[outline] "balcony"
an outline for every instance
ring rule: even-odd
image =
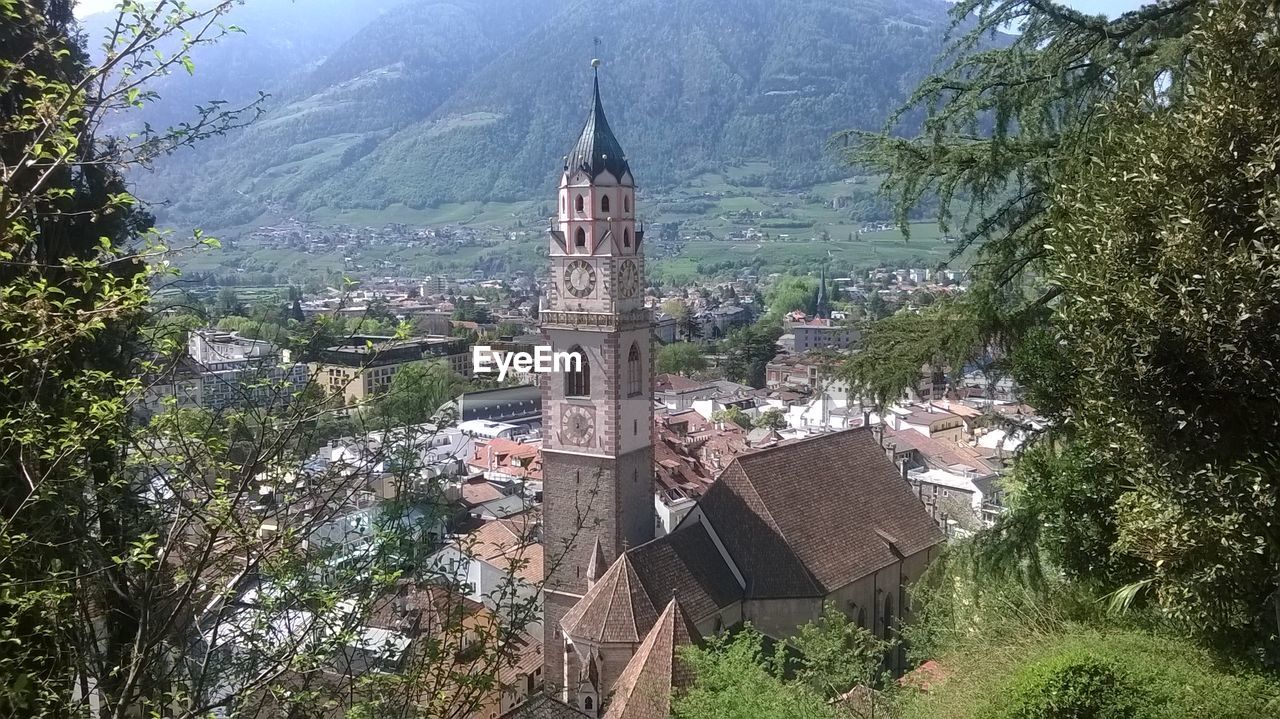
[[[601,331],[617,331],[649,327],[652,319],[651,313],[647,308],[619,313],[579,311],[542,310],[539,314],[539,322],[544,329],[581,329]]]

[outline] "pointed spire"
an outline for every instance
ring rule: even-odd
[[[671,695],[680,693],[692,685],[694,677],[692,669],[679,656],[680,647],[701,643],[701,636],[674,595],[613,685],[611,702],[604,719],[644,719],[670,716]]]
[[[829,314],[828,302],[826,294],[825,263],[820,267],[820,286],[819,284],[815,313],[816,317],[821,318],[827,318]]]
[[[599,536],[596,536],[594,545],[589,560],[587,568],[587,580],[589,589],[608,570],[608,565],[605,559]]]
[[[592,180],[606,169],[619,180],[630,170],[622,149],[611,129],[606,118],[600,94],[598,68],[600,63],[597,59],[592,61],[593,71],[593,102],[591,111],[576,144],[566,160],[564,169],[569,172],[584,170]]]

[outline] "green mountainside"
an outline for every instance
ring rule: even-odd
[[[470,200],[508,201],[546,197],[555,180],[558,158],[567,151],[586,113],[592,56],[602,57],[601,83],[610,117],[643,186],[660,188],[752,159],[762,168],[758,183],[770,187],[805,187],[835,178],[841,171],[825,145],[833,132],[850,127],[876,129],[929,67],[939,47],[947,5],[933,0],[627,0],[606,4],[565,0],[454,0],[400,5],[375,16],[315,64],[274,90],[268,113],[253,126],[161,163],[154,174],[139,179],[144,197],[175,200],[163,210],[171,218],[215,228],[250,222],[263,213],[303,213],[320,209],[378,210],[394,204],[417,209]],[[256,42],[252,26],[248,36],[227,43]]]

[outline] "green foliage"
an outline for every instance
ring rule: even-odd
[[[785,416],[781,410],[777,408],[769,408],[760,413],[753,421],[753,427],[766,429],[777,430],[786,428],[787,424]]]
[[[758,323],[753,325],[733,330],[721,343],[722,351],[725,356],[725,372],[729,379],[758,388],[763,387],[765,382],[766,366],[777,354],[776,342],[781,333],[781,326]]]
[[[1145,689],[1126,668],[1101,657],[1093,652],[1077,650],[1062,652],[1017,671],[1007,684],[1004,693],[979,715],[985,719],[1137,719],[1147,716]]]
[[[751,418],[739,407],[732,405],[723,409],[714,411],[711,418],[713,422],[731,423],[735,424],[744,429],[750,429],[752,425]]]
[[[655,362],[656,372],[661,373],[669,373],[690,376],[707,368],[707,362],[701,347],[695,344],[686,342],[677,342],[659,347]]]
[[[392,427],[414,425],[432,421],[445,421],[437,415],[442,406],[453,400],[468,388],[465,379],[457,375],[443,362],[412,363],[397,371],[387,392],[379,398],[376,405],[378,414]]]
[[[931,659],[941,668],[925,693],[906,692],[899,698],[900,719],[981,719],[1060,716],[1074,717],[1129,716],[1136,719],[1237,718],[1271,716],[1280,705],[1280,678],[1257,674],[1246,665],[1227,662],[1189,640],[1166,633],[1156,613],[1139,607],[1123,614],[1111,614],[1089,583],[1029,572],[1025,565],[1015,574],[997,552],[1009,545],[983,537],[952,545],[911,588],[916,621],[902,630],[914,660]],[[1108,708],[1089,705],[1106,699]]]
[[[902,398],[904,388],[917,386],[924,365],[928,364],[936,367],[961,366],[961,361],[972,353],[980,335],[980,322],[969,313],[969,307],[964,300],[940,300],[916,312],[900,312],[869,325],[863,335],[864,350],[851,357],[842,370],[853,386],[882,406]]]
[[[801,716],[807,719],[836,718],[837,714],[821,695],[805,684],[785,681],[780,678],[781,656],[766,655],[763,646],[763,637],[748,625],[733,636],[723,635],[709,639],[705,648],[689,647],[681,650],[680,659],[690,665],[696,676],[695,684],[684,694],[673,699],[673,715],[678,719],[796,719]]]
[[[1252,719],[1271,716],[1280,708],[1280,683],[1218,662],[1188,642],[1163,638],[1141,631],[1114,629],[1100,630],[1065,624],[1049,632],[1021,627],[1022,635],[988,636],[943,654],[937,660],[950,675],[926,694],[906,694],[900,706],[900,719],[1070,719],[1112,717],[1127,719],[1186,719],[1193,718]]]
[[[877,638],[871,631],[857,625],[833,603],[827,602],[820,619],[802,626],[790,642],[800,654],[795,678],[828,699],[838,698],[855,687],[879,688],[885,676],[884,663],[894,644]]]
[[[1280,350],[1272,327],[1280,313],[1280,231],[1274,213],[1280,130],[1280,54],[1275,3],[1184,1],[1148,6],[1110,22],[1030,0],[1003,3],[969,0],[953,9],[958,22],[978,22],[955,43],[952,65],[920,86],[913,103],[929,109],[925,133],[910,140],[888,134],[869,140],[850,157],[888,174],[887,186],[906,207],[930,193],[967,210],[961,246],[978,245],[972,291],[958,300],[936,302],[914,317],[892,316],[866,334],[867,350],[854,362],[852,377],[882,401],[911,378],[910,367],[941,357],[953,364],[992,353],[1055,423],[1019,466],[1013,511],[994,534],[1005,541],[1035,543],[1003,551],[1027,559],[1039,549],[1074,580],[1094,583],[1136,607],[1150,601],[1177,627],[1266,661],[1280,661],[1280,540],[1273,523],[1280,506],[1279,406],[1271,398]],[[997,49],[982,48],[983,34],[1016,20],[1023,33]]]
[[[811,315],[815,310],[817,291],[817,283],[814,279],[807,277],[784,276],[770,286],[766,295],[766,305],[769,309],[765,319],[780,322],[784,315],[794,310],[801,310]]]

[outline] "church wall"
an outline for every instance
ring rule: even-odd
[[[638,648],[639,644],[626,644],[622,645],[603,645],[598,652],[600,657],[601,695],[607,698],[613,693],[614,686],[619,676]]]
[[[718,611],[700,619],[693,621],[695,627],[703,637],[710,637],[722,630],[743,622],[743,602],[738,601]]]
[[[765,634],[775,638],[785,638],[793,635],[798,627],[820,616],[822,603],[821,598],[752,599],[746,600],[743,612],[743,619],[750,622],[759,630]]]
[[[543,609],[543,673],[545,689],[550,696],[563,697],[564,687],[566,653],[564,647],[565,640],[560,627],[560,621],[576,602],[576,598],[549,593],[544,596]],[[576,661],[570,667],[570,679],[576,681],[577,675]]]

